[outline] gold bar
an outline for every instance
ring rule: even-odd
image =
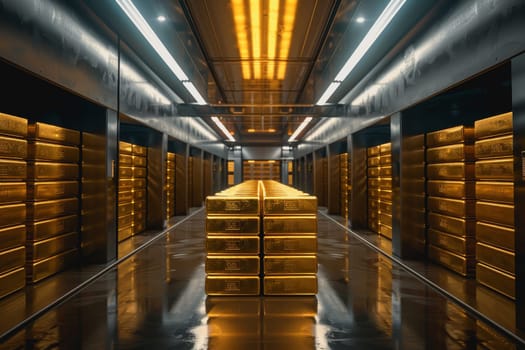
[[[469,180],[474,179],[474,163],[466,163],[459,162],[455,163],[427,164],[427,175],[428,179],[433,180]]]
[[[380,178],[379,181],[379,185],[381,190],[387,189],[391,190],[392,188],[392,178]]]
[[[15,136],[19,136],[26,137],[27,135],[27,131],[28,123],[27,119],[3,113],[0,113],[0,134]]]
[[[482,200],[514,204],[514,186],[513,182],[484,182],[478,181],[475,188],[476,198]]]
[[[370,156],[375,156],[380,154],[380,145],[376,146],[368,147],[367,150],[367,155]]]
[[[511,158],[505,158],[501,159],[491,160],[476,161],[475,166],[475,173],[476,179],[481,180],[495,180],[514,181],[514,160],[511,156]]]
[[[133,182],[132,179],[119,179],[118,183],[118,187],[119,191],[132,190],[133,186]]]
[[[133,177],[133,169],[132,167],[124,166],[119,166],[119,179],[125,179],[123,178],[130,179]]]
[[[391,177],[392,175],[392,166],[383,166],[379,168],[379,176],[384,177]]]
[[[392,202],[392,192],[391,190],[387,190],[381,189],[379,193],[379,196],[380,200],[385,201]]]
[[[372,157],[368,157],[367,159],[367,163],[368,167],[378,167],[380,164],[380,156],[376,156]]]
[[[26,204],[25,203],[21,204],[0,205],[0,227],[11,226],[24,223],[26,220]]]
[[[306,297],[296,297],[292,298],[284,297],[276,297],[263,299],[263,313],[264,317],[269,316],[277,317],[278,316],[285,320],[289,317],[298,318],[308,318],[317,316],[318,308],[317,298],[313,296],[308,296]]]
[[[24,246],[20,246],[4,251],[0,251],[0,275],[10,270],[24,266],[26,257],[25,254],[26,249]]]
[[[133,209],[132,209],[134,212],[147,209],[146,208],[146,200],[137,200],[133,202]]]
[[[28,144],[28,154],[29,158],[33,160],[37,160],[63,162],[78,163],[80,159],[80,151],[78,147],[59,145],[50,143],[34,141]]]
[[[263,201],[264,203],[264,207],[263,211],[264,215],[292,215],[315,214],[317,213],[317,197],[315,196],[303,195],[305,196],[294,196],[272,197],[265,197]]]
[[[142,200],[146,198],[146,190],[133,190],[133,200],[135,201]]]
[[[127,227],[132,225],[133,220],[133,216],[132,214],[128,214],[128,215],[118,217],[118,226],[116,226],[120,229],[121,228]]]
[[[131,155],[121,153],[120,155],[119,153],[119,165],[121,166],[123,165],[128,166],[132,166],[133,164],[133,159]]]
[[[205,270],[207,274],[212,274],[216,275],[220,274],[254,275],[258,275],[260,271],[260,261],[258,256],[245,256],[239,255],[237,256],[226,255],[222,256],[206,256]]]
[[[476,139],[478,139],[511,133],[513,132],[513,116],[512,112],[506,113],[490,117],[475,121],[474,125],[475,131],[475,135]]]
[[[77,164],[56,163],[44,162],[29,162],[28,165],[28,179],[41,180],[55,180],[79,179],[79,165]]]
[[[432,147],[452,144],[459,143],[468,143],[474,140],[474,128],[465,126],[450,127],[452,128],[443,129],[438,131],[432,132],[426,134],[426,146]]]
[[[147,158],[142,156],[133,155],[132,158],[132,163],[134,167],[146,167],[147,165]]]
[[[142,178],[133,178],[132,181],[132,185],[134,189],[145,189],[146,187],[146,179]]]
[[[387,155],[381,155],[380,158],[380,163],[381,167],[386,166],[388,166],[392,164],[391,155],[389,154]]]
[[[438,147],[427,148],[426,153],[426,159],[428,163],[439,163],[462,162],[469,162],[474,161],[474,145],[467,145],[460,143],[462,144],[457,144]]]
[[[70,266],[75,264],[78,256],[78,252],[77,249],[73,249],[53,256],[28,265],[28,277],[31,282],[37,282],[41,280],[65,269]]]
[[[28,124],[28,134],[29,138],[33,139],[42,140],[48,140],[56,142],[69,144],[76,145],[80,145],[80,132],[76,130],[69,129],[39,122]]]
[[[0,251],[4,250],[23,245],[26,239],[26,229],[25,225],[18,225],[16,226],[12,226],[0,229]]]
[[[412,165],[423,164],[425,163],[425,159],[426,151],[425,147],[421,147],[420,149],[412,149],[407,147],[403,145],[403,163],[405,164]]]
[[[376,233],[379,233],[379,223],[375,221],[371,221],[369,218],[368,222],[368,226],[370,230]]]
[[[429,245],[429,256],[430,260],[434,261],[451,270],[463,276],[469,276],[473,273],[475,266],[475,259],[459,255],[447,250],[431,245]]]
[[[260,281],[258,276],[206,276],[205,285],[205,290],[208,295],[260,295]]]
[[[263,219],[263,230],[265,235],[296,234],[317,234],[317,217],[313,215],[303,216],[279,216],[271,217],[265,216]]]
[[[260,219],[256,216],[237,217],[233,216],[206,216],[206,233],[211,234],[259,234]]]
[[[379,208],[381,212],[390,214],[391,216],[392,214],[392,203],[382,201],[382,202],[379,203]]]
[[[244,298],[245,297],[240,298],[230,297],[226,298],[218,297],[207,297],[205,302],[206,304],[206,314],[208,318],[212,317],[217,318],[221,317],[224,318],[237,317],[241,318],[248,317],[254,317],[259,319],[261,312],[261,307],[262,299],[258,297]]]
[[[474,235],[475,225],[475,221],[469,219],[465,219],[448,216],[430,212],[428,215],[428,223],[429,227],[447,233],[452,234],[463,237],[471,237]]]
[[[74,214],[78,213],[79,207],[79,202],[77,198],[66,198],[68,199],[53,200],[34,202],[27,202],[27,215],[29,221],[35,221],[53,218],[70,214]]]
[[[0,159],[0,180],[14,180],[18,179],[22,180],[26,180],[27,174],[27,163],[24,161],[8,160]]]
[[[402,178],[401,180],[401,184],[402,192],[405,194],[417,194],[421,195],[426,193],[425,191],[425,187],[426,181],[422,179],[418,179]]]
[[[264,254],[317,254],[317,238],[314,236],[264,236]]]
[[[444,181],[432,180],[427,182],[427,192],[429,196],[443,197],[447,197],[453,199],[471,199],[475,198],[475,182],[471,181]]]
[[[2,182],[0,185],[0,204],[6,203],[26,201],[26,182]]]
[[[31,198],[33,200],[47,200],[64,198],[71,197],[75,197],[79,195],[79,185],[77,181],[54,181],[52,182],[28,182],[27,186],[28,198]]]
[[[128,227],[119,228],[118,231],[118,241],[120,242],[132,236],[133,234],[133,227],[131,226],[126,226]]]
[[[32,240],[36,241],[58,235],[73,232],[77,232],[78,228],[78,215],[71,215],[58,218],[47,220],[35,222],[29,222],[27,225],[27,230],[28,240]]]
[[[175,165],[176,157],[175,153],[171,152],[167,152],[167,160],[173,163],[173,165]]]
[[[317,283],[317,275],[309,275],[307,276],[265,276],[263,281],[264,289],[264,295],[316,295],[318,290]]]
[[[8,137],[4,137],[0,136],[0,157],[15,158],[25,159],[27,156],[27,142],[26,140]]]
[[[259,254],[259,237],[249,236],[208,236],[206,240],[206,247],[208,255],[209,254]]]
[[[206,210],[208,215],[212,214],[227,215],[235,214],[238,215],[240,214],[245,215],[259,215],[260,212],[259,207],[259,197],[232,197],[210,196],[206,196]]]
[[[437,197],[429,196],[427,201],[428,205],[428,210],[439,213],[456,217],[465,218],[474,218],[476,214],[475,209],[475,201],[467,199],[450,199],[441,197]]]
[[[133,208],[133,203],[127,203],[123,204],[119,204],[118,207],[118,216],[120,217],[132,214]]]
[[[401,168],[402,178],[413,180],[425,180],[425,171],[426,167],[424,163],[419,163],[421,164],[409,165],[405,165],[403,164]]]
[[[515,232],[514,228],[510,228],[478,221],[476,224],[476,240],[482,242],[496,246],[506,249],[513,250],[515,249]]]
[[[491,223],[505,225],[510,227],[514,227],[514,205],[494,203],[490,202],[476,201],[476,216],[478,220],[482,221],[486,221]]]
[[[0,299],[18,290],[23,288],[25,285],[26,275],[24,267],[23,267],[8,272],[4,274],[0,275]],[[1,126],[1,118],[0,120],[0,128]]]
[[[37,241],[29,241],[27,249],[27,256],[29,261],[37,261],[68,250],[76,249],[79,242],[79,234],[76,232],[66,234],[50,238],[45,240]]]
[[[141,232],[145,230],[145,223],[143,222],[139,223],[134,223],[133,226],[133,234],[136,234]]]
[[[368,178],[368,188],[379,188],[379,178]]]
[[[132,146],[132,153],[135,155],[145,156],[144,157],[147,155],[147,147],[142,146],[134,144]]]
[[[313,274],[317,273],[317,258],[315,255],[303,256],[268,256],[264,256],[264,275],[283,275],[306,274]]]
[[[475,240],[472,238],[461,237],[449,234],[436,230],[430,228],[428,231],[428,242],[433,245],[450,251],[463,256],[474,256],[475,250]]]
[[[516,297],[515,281],[515,277],[509,274],[499,270],[493,268],[482,263],[476,263],[476,278],[478,282],[508,297],[514,300]]]
[[[380,223],[378,233],[383,236],[391,240],[392,238],[392,229],[391,225],[387,225],[382,223]]]
[[[368,177],[379,177],[380,175],[381,169],[384,169],[381,167],[368,167],[367,169],[367,173]]]
[[[503,249],[502,249],[489,245],[480,242],[476,242],[476,259],[480,262],[503,271],[510,274],[515,275],[515,252]]]
[[[132,144],[127,142],[121,141],[119,143],[119,153],[124,154],[132,154]]]
[[[382,155],[386,154],[390,154],[391,152],[391,143],[389,142],[387,143],[386,143],[379,145],[380,150],[380,154]]]
[[[392,215],[388,213],[384,212],[380,212],[379,217],[379,223],[382,224],[392,227]]]
[[[493,138],[491,138],[475,141],[475,153],[476,159],[499,158],[509,156],[513,156],[513,136],[511,133],[510,135]]]
[[[133,200],[133,192],[132,192],[129,190],[125,191],[118,192],[118,202],[119,206],[121,204],[131,203]]]

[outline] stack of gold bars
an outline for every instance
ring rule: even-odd
[[[263,294],[268,295],[312,295],[317,293],[317,215],[317,198],[271,180],[264,181],[250,180],[206,198],[207,257],[206,262],[206,292],[210,295],[260,295],[261,276],[263,278]]]
[[[340,188],[341,192],[340,205],[340,215],[347,220],[349,219],[349,212],[351,193],[351,185],[350,181],[351,177],[351,165],[349,160],[348,153],[343,153],[339,155],[340,179]]]
[[[175,153],[168,152],[166,162],[166,182],[167,204],[167,220],[168,220],[175,215],[175,174],[176,168],[175,157]]]
[[[458,126],[426,134],[427,148],[426,152],[427,160],[427,176],[429,180],[427,205],[428,211],[428,222],[429,258],[438,263],[464,276],[471,276],[474,272],[475,265],[474,242],[475,209],[472,193],[472,189],[474,177],[474,131],[472,127]]]
[[[0,243],[0,298],[21,288],[25,285],[25,251],[26,229],[25,225],[26,217],[26,170],[27,143],[24,139],[27,135],[27,120],[25,119],[5,114],[0,114],[0,169],[0,178],[2,190],[0,194],[0,234],[1,238]]]
[[[76,261],[78,254],[79,236],[78,231],[79,197],[79,188],[80,132],[38,122],[28,125],[28,149],[27,216],[27,278],[29,282],[35,282],[62,270]]]
[[[391,143],[384,143],[379,146],[380,150],[379,186],[379,234],[384,237],[392,240],[392,172],[391,149]]]
[[[134,144],[132,146],[132,160],[133,170],[132,187],[133,197],[132,220],[132,234],[134,235],[145,230],[146,222],[146,194],[147,184],[146,180],[147,168],[147,147]]]
[[[368,227],[373,232],[379,233],[379,187],[380,165],[380,146],[374,146],[367,149],[367,189],[368,197],[367,195],[368,205],[367,209]]]
[[[476,161],[475,165],[476,185],[476,275],[479,282],[511,298],[515,299],[515,234],[514,211],[514,183],[513,128],[512,112],[480,120],[475,122],[475,153]]]

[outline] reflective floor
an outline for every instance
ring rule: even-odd
[[[394,264],[390,260],[362,243],[323,215],[319,215],[319,294],[315,297],[207,297],[204,293],[204,212],[200,211],[163,237],[114,268],[72,298],[48,312],[22,330],[0,344],[1,349],[288,349],[485,349],[516,349],[521,347],[483,322],[471,317],[459,307]]]

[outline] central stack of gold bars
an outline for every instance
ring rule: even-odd
[[[267,295],[316,295],[317,288],[317,198],[273,180],[250,180],[206,198],[207,257],[206,262],[206,294],[211,295],[258,295],[262,294]],[[261,291],[261,280],[263,287]]]

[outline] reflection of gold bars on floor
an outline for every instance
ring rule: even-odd
[[[306,276],[265,276],[263,281],[264,287],[264,295],[312,295],[317,294],[318,289],[317,286],[317,275],[308,275]]]
[[[491,267],[482,263],[476,263],[476,277],[477,281],[486,286],[503,294],[512,299],[516,299],[515,279],[512,275]]]
[[[272,256],[268,255],[264,257],[264,271],[265,275],[285,275],[308,274],[313,274],[317,273],[317,258],[315,255],[303,256]]]
[[[260,244],[259,237],[253,236],[208,236],[206,240],[206,248],[208,254],[258,254],[260,249],[259,248]]]
[[[317,250],[317,237],[312,235],[313,236],[264,236],[264,254],[316,254]]]
[[[242,275],[258,275],[260,271],[260,260],[258,256],[244,256],[240,255],[234,256],[212,256],[208,255],[206,259],[205,268],[205,272],[208,274],[218,274],[225,275],[223,274]]]
[[[512,112],[506,113],[490,117],[475,121],[474,125],[475,131],[475,135],[476,139],[481,139],[487,137],[491,137],[508,133],[512,133],[513,129],[513,116]]]
[[[258,276],[206,276],[205,285],[205,290],[208,295],[258,295],[260,292],[260,282]]]
[[[257,235],[260,231],[260,220],[258,216],[246,216],[242,217],[236,216],[206,216],[206,232],[209,234],[225,234],[229,235],[236,234],[253,234]]]

